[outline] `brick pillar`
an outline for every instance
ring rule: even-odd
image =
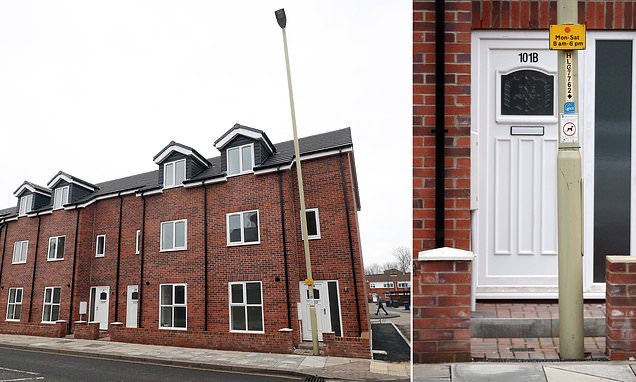
[[[413,359],[415,363],[426,363],[471,361],[471,333],[470,329],[472,262],[474,256],[472,252],[449,248],[441,248],[432,250],[420,252],[416,261],[413,277]]]
[[[627,360],[631,357],[636,357],[636,257],[628,256],[606,256],[606,306],[607,326],[606,351],[610,360]]]

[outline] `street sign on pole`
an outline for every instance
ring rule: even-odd
[[[558,25],[550,25],[550,49],[557,50],[584,50],[586,47],[586,28],[584,24],[562,24]]]

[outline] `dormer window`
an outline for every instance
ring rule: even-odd
[[[31,211],[33,203],[33,194],[29,194],[24,196],[23,195],[20,199],[19,204],[19,215],[22,216],[26,215],[27,213]]]
[[[164,188],[175,187],[181,185],[185,179],[186,175],[186,160],[184,159],[174,161],[172,162],[168,162],[164,164]]]
[[[54,197],[53,208],[56,209],[62,208],[62,206],[68,203],[69,193],[69,186],[62,186],[64,187],[59,187],[55,189]]]
[[[254,157],[254,150],[253,143],[241,146],[235,147],[227,149],[227,171],[228,175],[237,175],[251,172],[253,171]]]

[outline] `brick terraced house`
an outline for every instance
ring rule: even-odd
[[[153,158],[157,170],[97,184],[60,172],[43,187],[26,181],[15,190],[16,206],[0,210],[0,311],[7,314],[0,324],[0,333],[37,334],[63,319],[66,333],[74,333],[78,320],[98,321],[100,330],[109,330],[112,340],[132,342],[267,352],[290,352],[311,337],[308,315],[305,263],[300,226],[300,213],[292,141],[273,144],[263,131],[236,124],[214,143],[221,155],[209,160],[192,148],[172,141]],[[360,205],[350,129],[344,129],[308,137],[300,140],[320,339],[324,341],[325,353],[370,358],[369,325],[357,215]]]
[[[389,269],[380,274],[375,274],[365,275],[366,285],[367,283],[368,299],[369,302],[377,302],[377,296],[381,296],[384,302],[388,302],[389,300],[396,301],[401,305],[410,301],[411,273],[402,272],[397,269]]]

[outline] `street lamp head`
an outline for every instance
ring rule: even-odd
[[[284,29],[286,26],[286,16],[285,12],[283,8],[280,9],[274,12],[279,26]]]

